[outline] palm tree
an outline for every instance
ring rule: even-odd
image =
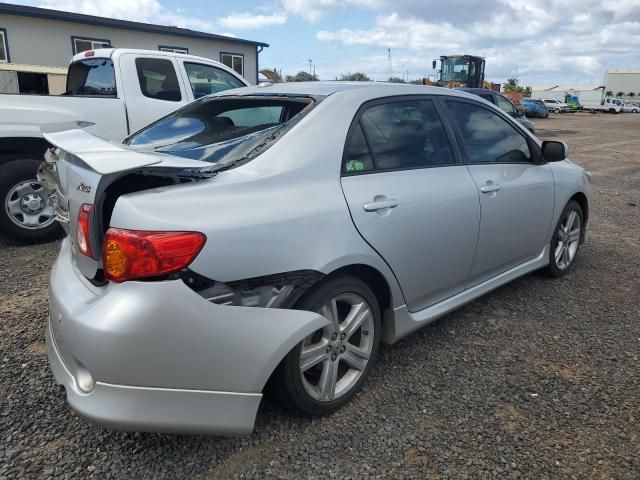
[[[613,96],[613,92],[610,90],[606,92],[606,97],[610,97]]]
[[[620,91],[616,93],[616,97],[621,98],[626,95],[625,94],[625,93],[621,91]]]

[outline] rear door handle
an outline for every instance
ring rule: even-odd
[[[485,185],[479,188],[482,193],[490,193],[499,191],[501,188],[501,186],[490,181]]]
[[[377,197],[371,202],[365,203],[363,206],[364,210],[368,212],[378,211],[379,210],[395,208],[398,204],[398,201],[395,199],[389,199],[384,196],[382,200]]]

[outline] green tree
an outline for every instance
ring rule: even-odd
[[[370,79],[366,74],[359,72],[357,72],[352,74],[350,73],[345,75],[341,75],[340,81],[353,81],[366,82],[370,81]]]
[[[506,82],[503,87],[503,91],[508,93],[511,92],[517,92],[521,91],[521,87],[518,86],[519,80],[516,78],[508,78]]]
[[[309,73],[304,71],[300,71],[294,76],[287,75],[286,77],[286,81],[289,82],[295,82],[314,81],[318,81],[319,79],[317,75],[313,75]]]
[[[606,97],[610,97],[613,96],[613,92],[610,90],[608,91],[607,91],[605,95]]]
[[[627,95],[627,97],[632,98],[636,96],[637,95],[633,92],[629,92]]]
[[[519,80],[516,78],[509,78],[506,82],[503,87],[503,92],[508,93],[522,93],[526,97],[530,97],[532,91],[531,87],[523,87],[519,85]]]
[[[403,79],[399,77],[390,77],[389,79],[388,77],[388,82],[395,83],[405,83],[404,79]]]
[[[621,91],[620,91],[616,93],[616,97],[620,98],[626,95],[625,94],[625,93]]]

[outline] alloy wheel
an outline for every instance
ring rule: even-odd
[[[315,401],[330,402],[348,393],[359,381],[369,362],[374,344],[374,320],[371,307],[361,296],[351,293],[344,293],[333,298],[321,307],[319,313],[331,322],[328,326],[306,337],[302,344],[299,365],[302,384],[305,390]]]
[[[20,182],[10,189],[5,200],[5,208],[8,215],[12,222],[23,228],[31,230],[44,228],[50,225],[56,220],[52,209],[48,202],[48,191],[41,186],[35,179]]]
[[[564,219],[559,226],[557,236],[557,244],[554,253],[557,267],[562,270],[566,270],[571,264],[575,257],[579,244],[581,232],[581,221],[580,216],[576,210],[569,210],[566,214]]]

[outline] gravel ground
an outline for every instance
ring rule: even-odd
[[[379,362],[362,392],[347,406],[329,418],[315,419],[296,417],[272,401],[263,402],[253,436],[241,439],[116,432],[90,425],[67,408],[61,387],[55,385],[47,367],[44,344],[47,277],[59,244],[19,248],[0,245],[0,479],[67,478],[393,478],[448,479],[513,478],[639,479],[640,469],[640,115],[565,115],[536,121],[541,137],[567,140],[572,148],[572,158],[594,173],[594,193],[589,237],[569,275],[557,281],[532,273],[455,312],[393,346],[382,347]]]

